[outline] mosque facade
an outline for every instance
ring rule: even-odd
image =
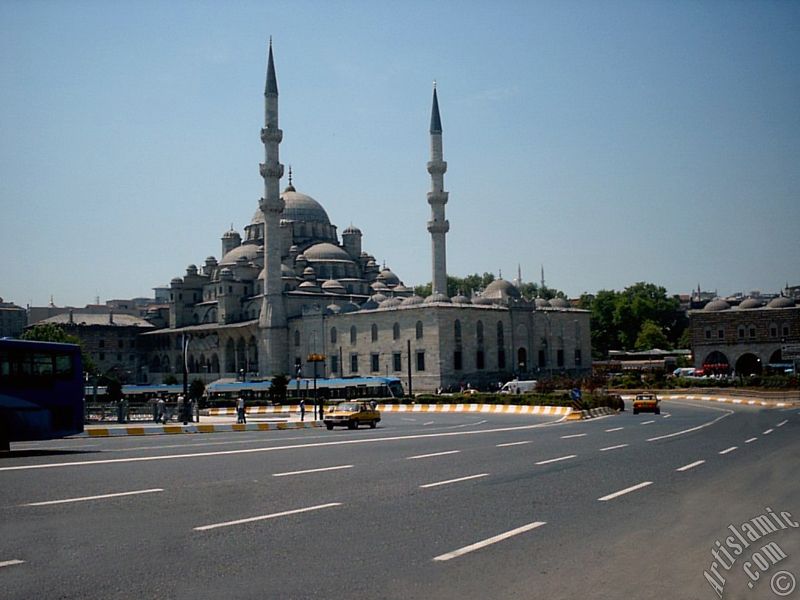
[[[265,124],[260,133],[266,154],[260,170],[265,190],[250,224],[240,233],[231,229],[222,235],[220,260],[210,255],[200,268],[190,264],[183,276],[171,280],[167,310],[155,310],[147,317],[157,328],[142,335],[149,380],[155,383],[182,372],[184,355],[190,376],[210,381],[223,378],[266,379],[278,374],[329,377],[376,375],[401,378],[406,390],[429,391],[467,386],[488,389],[515,376],[525,380],[560,373],[582,375],[591,371],[590,312],[571,308],[565,300],[524,299],[515,285],[500,278],[472,297],[447,295],[446,238],[450,226],[444,211],[449,197],[443,186],[447,165],[443,158],[442,129],[436,87],[433,92],[430,131],[431,158],[426,167],[432,184],[426,198],[431,209],[427,229],[431,236],[432,294],[425,298],[415,295],[389,267],[380,267],[377,259],[362,248],[363,232],[351,225],[339,234],[321,203],[295,189],[290,169],[283,193],[278,185],[285,172],[278,155],[283,133],[279,127],[278,90],[272,47],[270,43],[265,92]],[[313,355],[324,360],[308,362]]]

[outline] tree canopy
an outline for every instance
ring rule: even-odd
[[[92,359],[86,351],[80,339],[76,336],[67,333],[60,325],[53,323],[37,323],[23,332],[19,339],[50,342],[75,344],[81,347],[81,358],[84,372],[90,373],[94,373],[96,369]]]
[[[481,275],[476,273],[462,278],[448,275],[447,280],[447,296],[452,297],[460,293],[469,296],[474,292],[478,292],[484,289],[497,278],[491,273],[486,272]],[[558,290],[542,286],[533,282],[522,282],[519,287],[520,293],[527,298],[541,297],[547,299],[558,297],[566,297],[564,293]],[[416,286],[413,291],[423,298],[431,295],[432,285],[430,282],[424,285]]]

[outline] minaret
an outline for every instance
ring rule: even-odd
[[[285,204],[280,195],[279,185],[283,172],[283,166],[279,161],[279,147],[283,133],[279,127],[278,110],[278,90],[273,59],[272,42],[270,38],[265,96],[265,125],[259,134],[265,149],[265,162],[260,165],[260,173],[264,180],[264,195],[258,203],[264,217],[264,274],[262,303],[259,321],[263,342],[259,356],[259,373],[263,376],[287,373],[288,329],[285,302],[282,291],[280,221]]]
[[[447,294],[446,247],[445,235],[449,230],[449,223],[445,218],[445,205],[448,200],[448,193],[443,188],[444,174],[447,169],[447,163],[443,160],[442,139],[442,129],[435,81],[434,83],[432,108],[430,128],[431,144],[431,159],[427,164],[427,169],[431,177],[431,190],[427,195],[427,200],[431,207],[431,220],[427,223],[427,228],[431,235],[432,243],[432,294]]]

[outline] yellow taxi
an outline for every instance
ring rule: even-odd
[[[373,408],[370,402],[362,401],[347,401],[341,403],[330,409],[324,415],[323,420],[328,430],[332,430],[334,426],[346,426],[350,429],[356,429],[362,424],[368,424],[371,428],[375,428],[377,424],[382,419],[379,411]]]
[[[633,415],[643,411],[648,412],[653,412],[656,414],[660,414],[660,401],[656,394],[650,393],[641,393],[636,395],[635,399],[633,401]]]

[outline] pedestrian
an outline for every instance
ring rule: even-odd
[[[305,412],[306,410],[304,398],[301,398],[299,402],[301,421],[304,421]]]
[[[242,423],[246,423],[246,419],[245,402],[243,397],[239,395],[237,402],[237,423],[241,424]]]
[[[158,397],[156,405],[157,405],[157,415],[156,422],[166,423],[165,401],[164,401],[163,397]]]

